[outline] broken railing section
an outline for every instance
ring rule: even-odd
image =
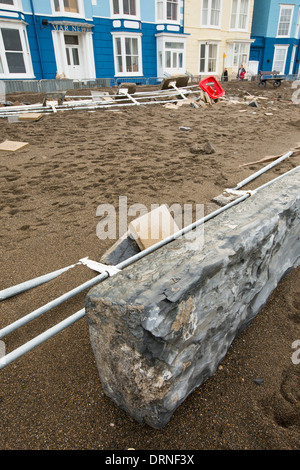
[[[215,372],[235,337],[248,325],[264,305],[284,274],[300,264],[300,195],[299,188],[300,166],[260,187],[250,196],[249,192],[238,198],[244,203],[234,204],[215,217],[209,219],[205,225],[205,245],[200,247],[196,229],[188,238],[184,237],[169,245],[165,245],[122,272],[91,289],[86,298],[86,316],[89,324],[90,338],[96,361],[103,390],[115,403],[139,423],[161,428],[167,424],[175,411],[185,398]]]
[[[42,103],[37,103],[32,105],[10,106],[0,107],[0,117],[7,117],[12,121],[15,117],[20,116],[26,113],[29,121],[31,113],[35,115],[32,120],[40,119],[41,115],[56,113],[59,111],[72,110],[85,110],[108,109],[117,107],[135,106],[157,104],[176,103],[180,101],[187,101],[189,98],[194,107],[198,107],[197,100],[204,101],[211,104],[212,102],[208,95],[197,85],[188,85],[189,77],[179,75],[164,79],[161,84],[160,89],[152,91],[138,91],[135,83],[122,83],[118,88],[117,93],[111,94],[105,91],[100,91],[92,90],[90,96],[86,95],[67,95],[66,92],[55,92],[46,94]]]
[[[108,92],[92,90],[90,96],[67,95],[66,92],[46,94],[42,103],[37,103],[32,105],[10,106],[0,107],[0,117],[6,117],[10,118],[25,113],[29,116],[31,113],[40,114],[51,114],[59,111],[72,110],[86,110],[107,109],[116,107],[135,106],[154,104],[160,104],[176,102],[181,100],[186,101],[188,96],[196,96],[203,91],[196,85],[188,85],[189,77],[184,75],[163,80],[160,89],[152,91],[137,91],[136,84],[132,83],[122,83],[118,88],[117,93],[109,94]]]

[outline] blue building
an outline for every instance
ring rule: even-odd
[[[185,73],[186,39],[183,29],[184,0],[0,0],[0,79],[53,79],[57,76],[78,80],[101,78],[131,78],[162,77],[164,73]]]
[[[251,37],[254,41],[251,46],[250,55],[250,61],[249,65],[254,73],[261,70],[265,71],[278,70],[281,74],[292,75],[297,75],[300,71],[299,67],[300,53],[299,41],[300,25],[300,0],[255,0],[253,16],[252,32]]]

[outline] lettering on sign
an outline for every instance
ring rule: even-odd
[[[90,32],[92,31],[92,27],[87,26],[75,25],[71,25],[53,24],[53,29],[57,31],[72,32]]]

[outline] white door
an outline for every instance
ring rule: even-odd
[[[184,43],[178,42],[165,42],[165,71],[170,74],[179,73],[184,73]]]
[[[82,50],[80,42],[80,38],[79,35],[64,35],[65,47],[66,56],[67,64],[67,78],[74,79],[80,79],[84,78],[84,70],[82,54]]]
[[[248,75],[253,76],[258,75],[259,61],[249,61],[248,64]]]

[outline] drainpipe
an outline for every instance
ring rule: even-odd
[[[42,57],[39,39],[39,36],[37,27],[36,22],[35,11],[34,7],[33,0],[30,0],[31,8],[33,16],[33,20],[35,33],[37,44],[39,58],[41,67],[41,71],[42,79],[44,79],[44,73]]]

